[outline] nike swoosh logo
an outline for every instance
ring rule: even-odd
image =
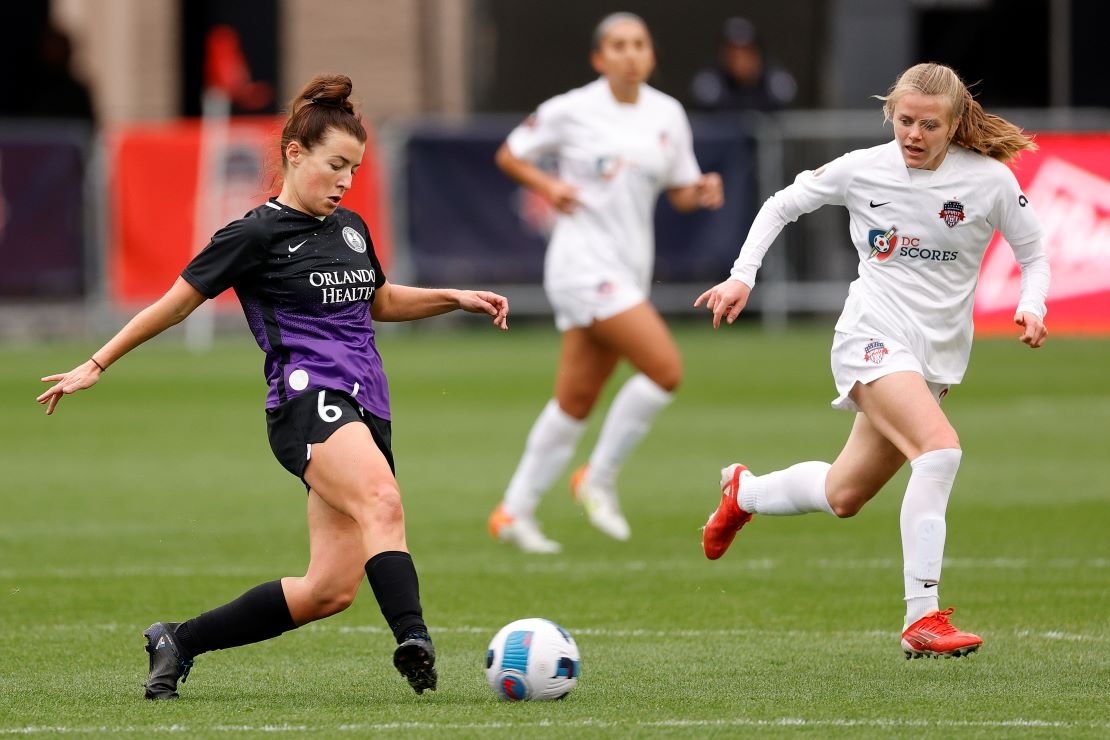
[[[871,208],[875,208],[883,206],[888,204],[891,202],[875,203],[874,201],[870,201],[869,204]]]
[[[925,583],[923,588],[932,588],[937,586],[939,584],[935,583]]]
[[[297,250],[307,242],[307,239],[295,246],[289,246],[288,249],[290,253],[296,252]]]

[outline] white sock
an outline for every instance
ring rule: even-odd
[[[961,449],[940,449],[925,453],[910,462],[912,470],[901,508],[900,523],[904,563],[905,600],[907,606],[906,627],[939,607],[939,586],[946,533],[945,512],[962,455]]]
[[[573,454],[586,425],[585,421],[572,418],[560,408],[556,400],[552,399],[546,405],[534,424],[528,436],[524,452],[511,479],[503,499],[504,510],[511,516],[533,516],[541,498],[563,471]]]
[[[825,486],[827,474],[832,465],[819,461],[809,461],[796,464],[786,469],[758,476],[747,474],[742,475],[738,501],[740,508],[747,512],[776,516],[819,512],[834,513],[827,498]]]
[[[656,415],[672,401],[673,395],[642,374],[636,374],[624,384],[612,402],[595,447],[590,457],[587,477],[589,482],[607,488],[614,488],[620,468],[628,456],[649,430]]]

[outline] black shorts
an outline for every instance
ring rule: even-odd
[[[392,471],[397,474],[391,447],[391,423],[362,409],[352,397],[342,392],[330,390],[312,390],[266,411],[269,442],[278,461],[290,472],[304,481],[304,473],[311,455],[310,445],[325,442],[339,427],[352,422],[361,422],[367,426],[377,446],[388,462]]]

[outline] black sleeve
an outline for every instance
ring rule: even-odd
[[[207,298],[214,298],[263,263],[265,256],[265,240],[259,219],[250,216],[232,222],[215,233],[206,247],[190,261],[181,274],[183,278]]]

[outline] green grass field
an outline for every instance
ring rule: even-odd
[[[942,605],[956,605],[955,624],[984,635],[986,645],[970,659],[904,661],[897,641],[902,614],[898,513],[905,472],[856,518],[757,518],[720,562],[701,555],[699,528],[716,504],[718,469],[740,459],[759,473],[805,459],[832,459],[852,419],[830,409],[829,326],[769,336],[747,326],[713,333],[707,322],[675,327],[687,365],[686,383],[622,475],[620,487],[634,537],[619,544],[592,530],[567,494],[565,476],[539,509],[547,533],[565,545],[560,556],[525,556],[489,539],[484,525],[515,465],[530,424],[548,397],[559,340],[552,328],[484,329],[475,321],[384,334],[379,341],[392,382],[395,451],[424,604],[440,656],[440,690],[417,698],[390,665],[392,642],[368,587],[349,611],[273,641],[200,657],[176,704],[142,700],[146,663],[141,631],[154,620],[180,620],[229,600],[259,582],[302,573],[307,553],[303,488],[273,460],[265,438],[260,354],[244,331],[205,355],[190,355],[172,338],[155,341],[113,367],[95,390],[65,399],[51,419],[33,401],[41,375],[70,368],[89,354],[92,344],[4,350],[0,373],[2,483],[0,537],[0,735],[188,736],[582,736],[877,736],[1106,737],[1110,732],[1110,342],[1055,339],[1034,353],[1013,340],[979,341],[965,383],[945,401],[966,451],[951,503]],[[529,615],[562,622],[578,639],[585,671],[576,691],[563,703],[512,704],[497,701],[484,683],[484,647],[500,625]],[[597,414],[574,462],[585,460],[602,418]]]

